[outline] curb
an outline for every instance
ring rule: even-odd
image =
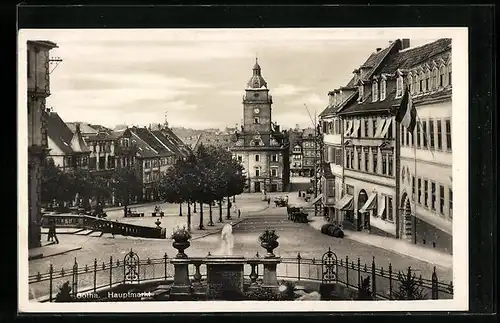
[[[59,255],[64,254],[68,252],[74,251],[82,249],[82,247],[80,246],[75,248],[74,248],[60,252],[44,256],[43,253],[33,255],[28,257],[28,261],[33,260],[41,259]]]

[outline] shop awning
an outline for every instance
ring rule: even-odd
[[[381,201],[380,206],[378,212],[378,217],[381,218],[383,213],[385,209],[385,198],[382,198]]]
[[[384,138],[386,137],[390,126],[392,122],[392,119],[386,119],[386,121],[384,127],[380,136],[380,137]]]
[[[359,211],[363,213],[367,212],[371,210],[376,209],[377,203],[377,198],[376,200],[377,194],[378,193],[372,193],[369,197],[368,199],[363,206]]]
[[[383,131],[386,120],[387,119],[378,119],[376,123],[376,132],[374,136],[374,138],[380,138],[381,136],[382,131]]]
[[[322,199],[323,195],[324,194],[322,194],[318,195],[315,199],[314,197],[314,200],[312,200],[311,205],[315,205],[317,203]]]
[[[359,129],[361,124],[361,120],[357,119],[355,121],[354,119],[354,124],[351,136],[356,136],[357,133]]]
[[[346,137],[350,136],[351,130],[352,130],[353,122],[350,120],[348,120],[347,123],[346,132],[345,130],[344,136]]]
[[[353,196],[346,194],[342,199],[335,204],[335,208],[341,210],[353,210]]]

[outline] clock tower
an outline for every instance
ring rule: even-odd
[[[244,169],[247,180],[246,192],[269,192],[284,191],[289,185],[289,151],[288,134],[284,131],[280,131],[279,126],[272,121],[272,98],[267,87],[267,82],[263,79],[261,68],[256,59],[252,75],[246,86],[243,98],[243,123],[241,127],[241,131],[237,131],[235,144],[230,148],[234,157],[239,160]]]
[[[269,93],[269,89],[267,88],[267,84],[262,75],[261,69],[257,59],[253,68],[253,74],[248,82],[243,99],[243,112],[244,116],[243,121],[243,130],[248,136],[245,137],[245,144],[249,146],[250,142],[253,138],[249,135],[253,133],[256,137],[260,136],[265,146],[270,145],[270,133],[272,132],[271,115],[272,96]]]

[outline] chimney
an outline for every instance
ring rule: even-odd
[[[410,39],[405,38],[401,40],[401,50],[402,50],[406,49],[410,47]]]

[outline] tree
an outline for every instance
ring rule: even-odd
[[[55,201],[60,202],[67,201],[71,199],[71,185],[69,176],[54,164],[53,159],[47,160],[45,165],[42,169],[41,202],[49,204]]]
[[[142,184],[141,180],[133,168],[126,167],[122,167],[117,169],[114,173],[111,179],[110,185],[116,199],[124,205],[124,207],[128,207],[133,199],[134,199],[142,194]]]
[[[422,282],[421,278],[417,278],[414,273],[412,274],[411,267],[408,267],[407,274],[399,272],[398,274],[399,286],[398,290],[394,291],[393,294],[394,298],[398,300],[421,300],[426,298],[426,297],[421,286]]]

